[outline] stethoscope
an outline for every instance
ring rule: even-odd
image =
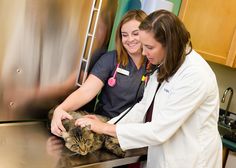
[[[151,76],[156,70],[158,74],[160,67],[162,64],[163,63],[156,65],[151,68],[150,70],[146,70],[145,74],[142,76],[142,82],[145,82],[145,86],[147,84],[149,76]]]
[[[162,64],[161,62],[161,64],[154,66],[156,67],[150,68],[152,69],[148,71],[143,75],[137,91],[135,101],[131,107],[115,122],[113,123],[116,124],[124,117],[124,116],[128,114],[128,113],[134,106],[138,101],[138,94],[141,87],[144,82],[146,83],[147,82],[147,78],[152,75],[156,70],[158,74],[160,67]]]
[[[158,74],[158,71],[159,73],[160,67],[163,63],[163,62],[158,65],[154,65],[156,66],[150,69],[152,70],[146,72],[143,76],[141,80],[140,84],[138,88],[138,90],[136,94],[136,99],[134,103],[116,122],[113,123],[116,124],[124,117],[124,116],[128,114],[128,113],[134,106],[138,101],[137,100],[137,96],[141,86],[143,82],[148,82],[148,77],[152,75],[156,70]],[[161,85],[161,83],[159,83],[156,91],[155,94],[155,96],[157,92]],[[186,55],[188,55],[190,52],[191,54],[192,48],[188,51]]]
[[[108,84],[110,87],[114,87],[116,84],[116,79],[117,71],[120,65],[119,62],[116,66],[116,68],[112,76],[112,78],[111,76],[108,80]],[[148,76],[149,76],[154,73],[158,68],[159,70],[159,67],[163,64],[160,64],[156,66],[149,71],[146,72],[142,77],[141,82],[143,82],[147,83]]]
[[[110,87],[114,87],[116,84],[116,77],[117,71],[119,67],[120,64],[118,63],[116,67],[115,72],[114,71],[113,76],[108,79],[108,84]]]

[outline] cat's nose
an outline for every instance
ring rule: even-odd
[[[87,155],[88,151],[87,153],[87,150],[81,150],[80,153],[82,155]]]

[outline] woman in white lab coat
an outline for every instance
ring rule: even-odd
[[[113,119],[107,123],[102,123],[94,116],[89,116],[76,120],[76,125],[82,126],[87,125],[91,125],[91,129],[96,132],[110,135],[118,138],[121,148],[125,150],[148,146],[147,168],[220,168],[222,165],[222,145],[217,125],[219,106],[219,101],[218,88],[216,78],[213,72],[205,60],[199,54],[192,50],[190,39],[190,35],[181,21],[173,14],[164,10],[160,10],[149,15],[140,25],[140,37],[143,47],[143,53],[153,65],[159,65],[158,70],[151,75],[146,86],[143,99],[131,109],[127,115],[122,118],[116,125],[112,124],[123,114]],[[152,118],[150,122],[144,122],[147,111],[151,104],[154,98]],[[159,84],[161,84],[157,93],[156,90]]]

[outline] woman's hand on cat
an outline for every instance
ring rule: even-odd
[[[74,118],[70,115],[59,106],[55,109],[55,110],[53,114],[53,117],[51,123],[51,131],[54,135],[58,136],[62,136],[62,131],[66,131],[62,124],[62,120],[66,119],[70,119],[70,120]]]
[[[85,127],[87,126],[88,127],[93,131],[97,133],[102,134],[103,132],[101,130],[103,127],[104,122],[100,121],[95,115],[87,115],[83,116],[83,117],[76,120],[75,123],[76,126]]]
[[[83,117],[76,120],[75,123],[76,126],[84,127],[89,126],[90,129],[95,132],[99,134],[105,134],[110,135],[115,137],[116,136],[115,125],[106,123],[101,121],[101,120],[94,115],[87,115]]]

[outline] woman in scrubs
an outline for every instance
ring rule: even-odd
[[[143,48],[143,53],[152,64],[160,67],[150,77],[144,92],[143,99],[133,107],[131,111],[116,125],[113,124],[120,116],[115,117],[107,123],[100,122],[94,115],[89,115],[76,121],[76,125],[81,126],[90,125],[92,130],[98,133],[111,135],[118,138],[121,148],[125,150],[144,147],[148,147],[147,164],[147,168],[220,168],[222,165],[222,145],[217,125],[219,106],[219,99],[217,81],[214,73],[205,60],[196,52],[192,48],[190,40],[190,35],[183,24],[176,15],[164,10],[160,10],[150,14],[140,25],[140,38]],[[152,114],[150,122],[146,120],[146,115],[151,116],[148,114]],[[150,110],[152,106],[153,101],[153,110]]]
[[[98,60],[94,66],[88,78],[82,86],[74,92],[61,104],[55,109],[51,124],[51,132],[59,137],[62,131],[66,131],[62,124],[61,120],[68,118],[69,119],[73,118],[66,111],[75,111],[90,101],[101,91],[99,104],[98,102],[96,113],[112,118],[118,115],[123,111],[135,103],[136,100],[141,99],[143,92],[143,86],[140,87],[142,75],[145,73],[146,61],[142,54],[141,45],[139,38],[139,25],[147,15],[141,10],[131,10],[122,19],[117,29],[116,36],[116,50],[107,53]]]

